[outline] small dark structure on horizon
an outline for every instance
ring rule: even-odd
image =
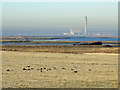
[[[92,43],[75,43],[72,45],[102,45],[102,42],[94,42]]]

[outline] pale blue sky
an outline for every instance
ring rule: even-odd
[[[84,30],[84,17],[87,16],[88,18],[88,29],[91,30],[100,30],[104,31],[105,30],[109,31],[110,30],[117,32],[118,18],[118,6],[117,2],[33,2],[29,3],[23,2],[13,2],[9,3],[3,3],[2,12],[3,10],[3,30],[41,30],[41,26],[43,29],[44,27],[47,28],[51,27],[54,28],[71,28]]]

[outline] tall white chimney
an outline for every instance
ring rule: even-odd
[[[87,16],[85,16],[85,29],[84,33],[86,36],[87,32]]]

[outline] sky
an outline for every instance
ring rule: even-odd
[[[0,2],[119,2],[119,0],[1,0]]]
[[[118,3],[114,2],[4,2],[6,3],[2,3],[2,20],[3,32],[15,31],[16,32],[25,31],[26,33],[30,31],[36,32],[37,34],[37,31],[46,32],[51,32],[58,33],[62,32],[62,33],[67,31],[71,28],[74,30],[84,30],[84,24],[85,16],[89,17],[88,18],[88,26],[87,28],[89,32],[110,32],[117,33],[118,27]]]

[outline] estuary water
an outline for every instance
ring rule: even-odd
[[[118,38],[114,38],[108,37],[110,38],[106,37],[53,37],[49,39],[33,39],[35,38],[31,39],[23,39],[21,40],[32,41],[78,41],[76,42],[85,41],[118,41]],[[17,43],[11,42],[2,42],[4,43],[0,43],[0,44],[5,45],[73,45],[73,43],[61,43],[63,42],[59,43],[27,43],[21,42]],[[104,44],[103,42],[103,45],[114,45],[114,43]]]
[[[118,41],[118,38],[114,38],[108,37],[110,38],[106,37],[68,37],[60,38],[62,37],[57,37],[57,39],[43,39],[37,40],[39,39],[34,39],[31,41]]]

